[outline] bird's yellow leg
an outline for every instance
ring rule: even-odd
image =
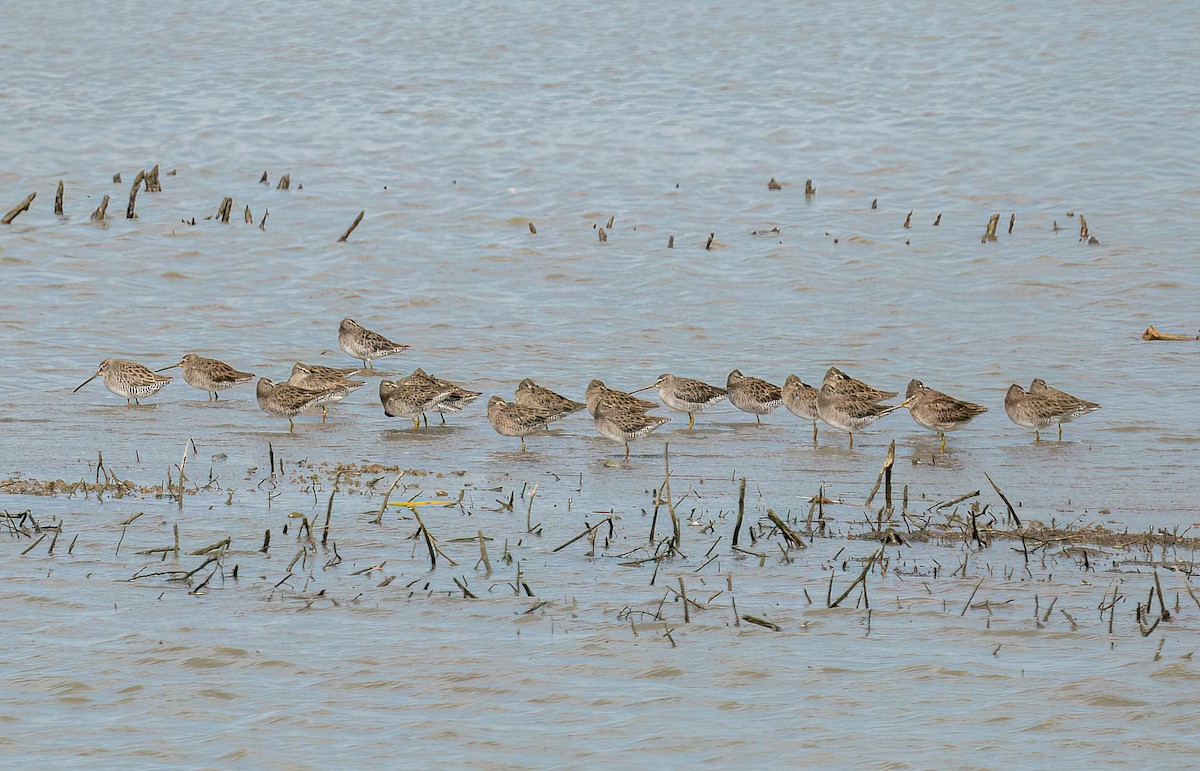
[[[294,422],[292,418],[289,418],[289,433],[292,433],[294,429]]]
[[[817,422],[813,420],[813,428],[812,437],[814,445],[817,444],[818,436],[818,429]]]
[[[629,445],[627,442],[625,445],[625,460],[628,460],[629,454]]]
[[[1058,424],[1058,439],[1061,443],[1062,440],[1062,423]]]
[[[940,433],[941,441],[941,452],[944,453],[946,445],[946,437],[944,433]]]
[[[849,448],[853,450],[854,444],[853,439],[853,435],[851,432],[849,435]]]
[[[1040,442],[1040,433],[1039,431],[1035,429],[1035,442]]]
[[[524,437],[521,437],[521,452],[526,452],[526,446],[525,442]]]
[[[695,418],[693,413],[688,413],[689,415],[689,423],[688,428],[690,431],[693,427]]]
[[[322,406],[322,424],[326,423],[327,419],[327,411],[325,406]]]
[[[761,425],[761,415],[760,417],[757,413],[756,416],[756,425],[762,426]]]

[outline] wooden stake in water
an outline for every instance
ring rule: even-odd
[[[744,514],[745,493],[746,485],[746,479],[744,476],[740,482],[737,519],[736,520],[732,538],[732,545],[737,546],[739,542],[739,534],[742,526]]]
[[[337,239],[337,242],[346,242],[351,234],[356,228],[362,220],[365,214],[365,211],[360,211],[355,219],[348,229]]]
[[[9,224],[20,214],[28,209],[35,198],[37,194],[35,192],[31,193],[16,206],[3,216],[0,220],[0,224]]]
[[[58,183],[54,207],[54,211],[57,216],[64,216],[63,206],[64,190],[64,183],[61,179]]]
[[[126,213],[126,218],[131,219],[136,218],[135,208],[137,195],[140,187],[145,179],[145,170],[138,172],[131,187]]]
[[[90,220],[94,222],[101,222],[105,219],[107,207],[110,200],[110,195],[104,195],[100,206],[90,215]]]

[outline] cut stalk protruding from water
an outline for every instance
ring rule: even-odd
[[[6,213],[3,218],[0,218],[0,224],[9,224],[20,214],[29,209],[31,204],[36,197],[36,192],[32,192],[15,207]]]
[[[934,227],[940,226],[940,223],[942,218],[942,214],[943,213],[939,212],[934,221],[933,224]]]
[[[574,543],[590,535],[598,530],[602,525],[609,524],[609,538],[611,539],[613,535],[613,516],[610,515],[596,524],[588,527],[582,532],[576,536],[552,550],[552,552],[559,552]]]
[[[1145,341],[1184,341],[1193,342],[1200,341],[1200,335],[1192,336],[1168,333],[1161,333],[1153,324],[1144,331],[1141,338]]]
[[[528,227],[531,234],[537,235],[537,230],[533,222],[531,220],[528,224]]]
[[[877,198],[872,200],[870,207],[871,211],[877,210]]]
[[[859,576],[853,581],[839,597],[828,604],[830,608],[838,607],[843,600],[852,592],[854,588],[860,584],[865,582],[866,577],[871,569],[882,554],[883,550],[881,547],[871,554]],[[832,585],[832,573],[831,575],[831,587]]]
[[[805,186],[805,193],[806,197],[816,196],[815,195],[817,191],[811,179],[806,179]]]
[[[1001,214],[997,213],[991,216],[986,227],[985,232],[981,239],[981,243],[985,243],[997,240],[997,231]]]
[[[337,240],[337,242],[346,242],[353,231],[355,230],[362,220],[365,214],[365,209],[364,211],[360,211],[355,219],[349,227]]]
[[[710,233],[705,246],[705,250],[711,250],[713,244],[715,239],[715,233]]]
[[[674,239],[675,241],[674,235],[670,235],[668,239],[667,248],[673,248],[674,246]]]
[[[231,214],[233,202],[232,197],[224,197],[222,200],[215,217],[218,220],[224,223],[228,223]]]
[[[1014,508],[1009,500],[990,476],[985,471],[985,477],[1004,503],[1007,508],[1009,517],[1017,528],[1023,527],[1021,521],[1017,515]]]
[[[258,229],[265,232],[265,225],[267,220],[269,216],[269,209],[265,209],[262,217],[259,223]]]
[[[800,549],[806,549],[807,545],[798,534],[791,529],[772,509],[767,509],[767,516],[780,532],[786,542],[793,547]]]
[[[269,173],[265,169],[260,178],[259,182],[260,184],[269,185]]]
[[[608,236],[605,228],[601,227],[598,231],[598,237],[599,243],[606,243],[608,239]]]
[[[143,170],[138,172],[131,187],[126,212],[126,218],[131,219],[136,218],[135,208],[137,195],[140,187],[145,179],[145,171]]]
[[[895,440],[891,440],[885,459],[873,488],[865,502],[864,506],[870,507],[875,496],[880,488],[881,484],[886,480],[885,501],[885,507],[890,517],[892,508],[891,487],[891,475],[895,460]]]
[[[159,164],[155,164],[153,168],[144,176],[145,191],[149,193],[162,192],[162,187],[159,178]]]
[[[1080,240],[1087,240],[1089,236],[1089,229],[1085,217],[1081,214],[1079,215],[1080,225],[1080,234],[1079,236]]]
[[[612,229],[615,221],[615,212],[607,222],[605,227],[610,230]]]
[[[768,191],[777,191],[782,189],[782,184],[777,181],[774,177],[771,177],[768,183]]]
[[[106,211],[110,200],[110,196],[106,194],[103,197],[101,204],[91,213],[90,220],[94,222],[102,222],[106,216]]]
[[[290,190],[290,174],[284,174],[279,180],[277,185],[277,189],[284,190]],[[265,171],[264,174],[265,177]]]
[[[1015,224],[1015,212],[1010,215],[1010,219],[1008,224],[1008,228],[1007,232],[1011,235],[1013,231]]]
[[[740,619],[749,623],[775,631],[781,631],[781,627],[775,623],[747,614],[743,614]]]
[[[913,213],[913,210],[910,210],[907,215],[903,225],[904,228],[907,229],[911,228],[911,221]]]
[[[112,180],[113,184],[120,184],[122,181],[122,176],[120,172],[118,172],[113,175]]]
[[[740,482],[738,505],[738,512],[732,537],[732,546],[738,546],[740,531],[743,523],[745,500],[746,479],[744,476]]]
[[[58,216],[64,216],[63,204],[64,194],[64,183],[62,179],[58,183],[55,200],[54,209],[54,213]]]
[[[250,208],[247,204],[244,210],[244,223],[249,224],[253,224],[253,219]]]

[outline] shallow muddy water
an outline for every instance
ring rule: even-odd
[[[1142,638],[1134,617],[1154,561],[1190,561],[1189,552],[1099,550],[1092,572],[1051,547],[1027,564],[1009,541],[980,552],[942,543],[889,548],[893,569],[868,579],[872,608],[824,608],[830,570],[845,588],[878,544],[853,540],[889,441],[897,441],[896,491],[908,484],[912,512],[981,489],[980,502],[1004,512],[983,474],[990,473],[1027,521],[1183,532],[1200,520],[1200,394],[1195,387],[1200,344],[1142,342],[1141,331],[1197,332],[1197,84],[1184,76],[1196,56],[1197,10],[1168,3],[1147,11],[1115,3],[974,11],[936,5],[789,8],[767,5],[504,7],[207,3],[192,9],[48,2],[0,17],[0,211],[37,190],[34,207],[0,230],[0,477],[95,481],[97,452],[118,478],[158,486],[194,439],[186,473],[201,490],[179,509],[169,497],[0,494],[1,507],[63,526],[55,551],[15,533],[4,548],[3,755],[95,765],[385,765],[413,759],[498,766],[805,762],[907,766],[1126,762],[1185,766],[1196,750],[1195,610],[1179,578],[1162,571],[1173,620]],[[628,462],[579,415],[520,447],[487,426],[482,403],[416,434],[382,416],[372,379],[321,423],[301,417],[295,433],[258,411],[248,385],[212,403],[180,381],[133,409],[95,383],[71,393],[109,355],[165,367],[190,350],[281,380],[296,359],[348,367],[335,339],[343,315],[413,346],[381,372],[430,371],[506,397],[524,376],[578,398],[591,378],[632,389],[667,371],[721,383],[732,368],[780,382],[791,372],[816,383],[830,364],[897,392],[912,378],[991,408],[937,454],[937,439],[898,413],[855,439],[825,429],[814,448],[808,425],[779,410],[759,427],[727,404],[635,444]],[[321,546],[279,587],[298,548],[293,512],[324,517],[336,462],[414,468],[393,499],[464,496],[462,505],[421,514],[457,565],[432,570],[410,513],[371,523],[393,471],[335,497],[330,534],[343,561]],[[772,510],[804,520],[811,497],[825,490],[830,531],[787,559],[773,538],[762,561],[727,546],[741,476],[752,521]],[[1037,377],[1104,406],[1040,445],[1004,416],[1004,390]],[[646,539],[668,441],[688,557],[622,568]],[[229,535],[233,544],[207,586],[133,574],[200,566],[198,550]],[[587,538],[555,553],[601,511],[619,515],[611,543],[588,558]],[[122,218],[133,175],[159,162],[164,191],[139,195],[135,221]],[[661,599],[681,575],[707,610]],[[475,544],[446,542],[485,532],[495,567],[485,578]],[[1123,587],[1113,633],[1096,609],[1113,586]],[[57,180],[66,182],[66,219],[51,213]],[[181,557],[137,554],[172,543],[179,524]],[[113,196],[105,225],[87,221],[103,194]],[[524,532],[532,485],[541,537]],[[733,626],[737,609],[782,627]],[[1002,214],[999,240],[979,243],[991,214]],[[231,195],[236,223],[206,220]],[[512,596],[517,564],[535,596]],[[347,243],[334,242],[361,209],[367,213]],[[1100,243],[1078,241],[1080,213]],[[269,479],[268,444],[286,473]],[[514,511],[486,511],[515,491]]]

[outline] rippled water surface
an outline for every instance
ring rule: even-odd
[[[1142,342],[1142,329],[1196,333],[1200,85],[1192,78],[1200,13],[1191,4],[958,7],[952,5],[568,4],[206,3],[198,6],[46,2],[0,11],[0,211],[37,190],[34,206],[0,231],[0,470],[4,478],[95,480],[97,452],[122,480],[161,485],[191,439],[188,498],[3,494],[0,506],[63,526],[55,548],[14,535],[4,543],[1,754],[15,760],[117,765],[393,765],[406,761],[505,766],[629,764],[1026,765],[1114,762],[1190,766],[1197,750],[1193,609],[1181,580],[1163,571],[1172,619],[1144,638],[1133,619],[1153,562],[1189,555],[1094,553],[1095,573],[1057,551],[1028,563],[1005,542],[975,555],[960,544],[899,547],[856,608],[825,608],[830,574],[845,588],[877,544],[852,541],[889,441],[897,441],[896,477],[917,510],[976,490],[995,509],[987,471],[1028,520],[1184,531],[1200,520],[1198,344]],[[830,364],[898,392],[911,377],[991,408],[937,455],[937,439],[897,414],[855,440],[828,430],[814,448],[807,425],[780,410],[759,427],[727,404],[704,414],[690,433],[680,415],[624,461],[581,415],[520,446],[491,432],[480,405],[418,434],[381,415],[373,379],[322,423],[302,417],[294,434],[258,411],[248,385],[211,404],[180,381],[133,409],[95,383],[71,393],[109,355],[164,367],[192,350],[280,380],[296,360],[350,366],[335,342],[343,315],[413,346],[380,369],[406,373],[416,366],[505,396],[527,375],[575,397],[594,376],[631,389],[666,371],[721,383],[732,368],[780,382],[791,372],[816,383]],[[751,520],[771,510],[803,519],[822,487],[834,536],[785,557],[774,539],[734,553],[728,542],[742,476]],[[1104,406],[1039,445],[1004,416],[1004,390],[1037,377]],[[629,566],[646,540],[669,441],[687,557]],[[411,470],[393,499],[463,497],[463,505],[421,514],[451,559],[432,570],[411,513],[371,523],[395,467]],[[324,519],[335,463],[378,464],[335,496],[327,544],[305,548],[294,513]],[[208,585],[132,575],[198,567],[197,551],[228,536],[233,542]],[[139,195],[136,220],[122,217],[134,174],[158,162],[164,191]],[[611,539],[551,550],[610,513],[618,517]],[[1115,585],[1124,595],[1112,633],[1096,607]],[[1002,215],[998,242],[979,243],[991,214]],[[224,196],[234,198],[231,224],[210,220]],[[779,632],[736,620],[729,599]],[[478,532],[489,540],[492,576],[479,564]],[[699,605],[684,621],[678,577]],[[67,217],[53,215],[54,186],[62,179]],[[105,194],[112,196],[106,224],[88,221]],[[182,555],[138,554],[172,544],[179,525]],[[347,243],[335,242],[361,209],[366,215]],[[1100,243],[1079,242],[1080,214]],[[268,444],[286,472],[271,479]]]

